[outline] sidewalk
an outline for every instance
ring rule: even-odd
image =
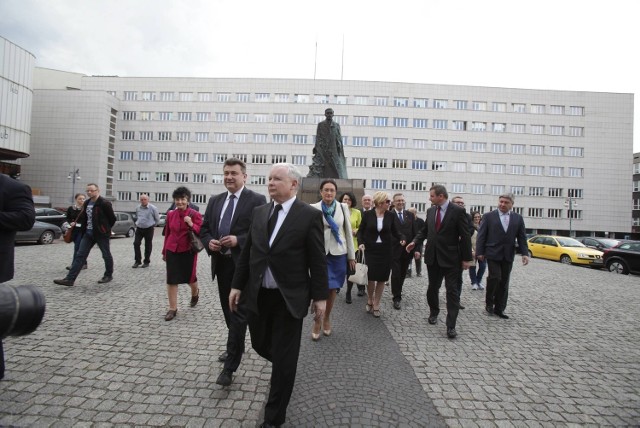
[[[640,425],[640,279],[535,259],[526,268],[514,264],[507,321],[485,315],[482,291],[470,291],[467,276],[462,301],[467,308],[458,316],[458,339],[446,339],[444,303],[436,326],[427,324],[426,278],[411,278],[406,281],[402,311],[393,310],[387,289],[380,320],[364,313],[365,298],[354,296],[352,306],[344,303],[344,291],[339,294],[334,311],[333,334],[316,342],[310,341],[311,321],[306,318],[297,378],[286,427],[363,426],[513,426]],[[116,268],[113,283],[97,284],[105,268],[97,248],[91,253],[88,270],[82,271],[73,288],[54,285],[51,279],[64,277],[73,247],[60,242],[49,246],[19,245],[16,249],[16,277],[10,284],[38,284],[47,297],[47,312],[40,328],[29,336],[4,339],[8,373],[0,383],[0,426],[191,426],[254,427],[260,424],[270,376],[270,365],[253,352],[250,346],[230,388],[222,388],[214,383],[223,365],[216,360],[226,344],[226,329],[219,305],[216,285],[211,282],[209,260],[205,252],[199,255],[200,304],[190,309],[188,286],[180,287],[178,317],[165,323],[166,302],[165,271],[160,257],[161,235],[157,229],[152,263],[148,269],[133,269],[133,239],[116,238],[111,241]]]

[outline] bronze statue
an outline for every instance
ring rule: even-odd
[[[346,160],[344,154],[340,125],[333,121],[334,110],[329,108],[325,110],[325,118],[327,119],[317,124],[316,140],[313,152],[312,164],[309,168],[309,172],[307,177],[332,178],[347,179]]]

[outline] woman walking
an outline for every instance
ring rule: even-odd
[[[72,235],[72,239],[74,246],[72,261],[71,265],[70,265],[65,268],[69,271],[76,258],[82,237],[82,224],[76,222],[82,210],[86,197],[83,193],[77,193],[74,197],[74,205],[69,206],[66,213],[66,217],[69,227],[73,228]],[[87,269],[87,265],[86,261],[82,268],[83,269]]]
[[[345,192],[338,198],[339,202],[348,205],[350,216],[350,221],[352,232],[354,247],[356,250],[356,261],[359,253],[357,238],[357,233],[362,219],[362,215],[361,211],[357,209],[357,204],[355,196],[352,192]],[[346,304],[352,304],[352,299],[351,293],[352,291],[353,283],[347,280]],[[365,286],[358,284],[358,296],[364,296],[365,292]],[[347,277],[349,276],[349,272],[347,272]]]
[[[481,261],[476,259],[476,244],[478,232],[482,216],[479,212],[472,212],[471,215],[473,220],[474,232],[471,238],[473,262],[469,269],[469,275],[471,282],[472,290],[484,290],[484,287],[481,282],[487,265],[486,259]]]

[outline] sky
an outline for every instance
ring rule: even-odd
[[[313,3],[302,0],[260,1],[252,0],[0,0],[0,35],[35,55],[37,66],[94,75],[196,77],[316,78],[504,87],[625,93],[640,94],[640,60],[637,46],[640,41],[640,2],[633,0],[394,0],[329,0]],[[636,108],[634,114],[634,152],[640,152],[640,111]]]

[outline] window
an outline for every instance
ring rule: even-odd
[[[352,145],[355,146],[359,146],[364,147],[362,146],[367,146],[367,137],[353,137],[352,141]]]
[[[303,114],[294,114],[294,123],[299,124],[303,124],[307,123],[307,115]]]
[[[477,101],[473,101],[472,104],[472,110],[479,111],[486,111],[487,109],[487,103],[485,102]]]
[[[172,92],[160,92],[160,97],[161,101],[173,101],[174,99],[174,95],[176,95]]]
[[[398,117],[394,118],[394,126],[397,127],[408,127],[409,118],[396,118]]]
[[[582,127],[573,127],[573,126],[569,128],[569,135],[573,137],[582,137],[584,132],[584,128]]]
[[[525,145],[519,144],[512,144],[511,146],[512,150],[512,154],[525,154]]]
[[[547,217],[550,218],[561,218],[562,216],[562,210],[560,209],[548,209],[548,212]]]
[[[153,112],[147,111],[142,111],[140,117],[141,120],[145,121],[149,121],[153,120]]]
[[[506,103],[500,102],[493,102],[492,105],[492,111],[497,112],[506,112],[506,107],[507,109]]]
[[[439,140],[433,140],[433,149],[436,150],[447,150],[447,141]]]
[[[266,143],[268,139],[268,138],[267,134],[254,134],[254,142],[257,143]]]
[[[471,187],[471,193],[476,194],[484,194],[485,192],[485,185],[483,184],[472,184]]]
[[[512,193],[516,196],[520,196],[524,195],[524,186],[511,186],[511,193]]]
[[[237,134],[233,134],[233,141],[236,143],[246,143],[248,140],[248,134],[244,133],[235,133]]]
[[[124,111],[123,114],[123,120],[136,120],[136,112],[134,111]]]
[[[394,190],[406,190],[406,181],[396,180],[392,180],[391,183],[391,189]]]
[[[492,164],[491,167],[490,172],[496,174],[504,174],[506,171],[506,165],[504,164]]]
[[[421,139],[414,139],[413,142],[413,148],[416,149],[426,149],[427,147],[427,140]]]
[[[471,150],[474,152],[485,152],[486,150],[486,143],[476,142],[472,142],[472,146]]]
[[[275,96],[275,102],[283,103],[287,103],[289,100],[289,94],[285,93],[276,93]]]
[[[503,195],[505,192],[505,186],[503,185],[492,185],[491,188],[491,194],[494,195],[498,195],[496,196]]]
[[[309,95],[307,94],[295,94],[294,97],[294,102],[297,103],[309,103],[310,99]]]
[[[246,154],[235,153],[237,154],[232,154],[232,157],[239,159],[246,163],[248,162],[248,155]],[[222,162],[216,162],[219,163],[224,163],[224,159]],[[224,156],[226,159],[226,155],[221,155],[219,156]]]
[[[308,136],[306,135],[293,135],[293,143],[296,144],[307,144],[308,140]]]
[[[452,142],[452,149],[455,151],[466,151],[466,142],[457,141],[453,141],[455,142]]]
[[[229,120],[229,113],[223,112],[216,112],[215,115],[215,121],[218,122],[228,122]]]
[[[131,151],[120,151],[119,156],[119,160],[133,160],[133,152]]]
[[[258,175],[254,175],[256,176],[251,176],[250,180],[250,184],[255,185],[266,185],[266,176]]]
[[[170,152],[157,152],[156,155],[156,160],[161,162],[170,161]]]
[[[550,125],[550,134],[556,136],[562,136],[564,133],[564,127],[562,126],[556,126],[552,125],[551,127]]]
[[[447,125],[447,120],[439,119],[435,119],[432,121],[433,125],[433,129],[447,129],[448,123]]]
[[[397,169],[406,169],[408,161],[404,159],[392,159],[392,168]]]
[[[170,141],[172,138],[172,133],[167,131],[162,131],[158,132],[158,140],[161,141]]]
[[[255,154],[251,156],[251,163],[256,164],[267,164],[267,155],[263,154]]]
[[[506,153],[506,144],[504,143],[493,143],[492,146],[492,152],[495,153]]]
[[[209,140],[209,132],[195,132],[196,142],[208,142]]]
[[[213,155],[213,159],[214,163],[220,163],[220,164],[225,162],[227,158],[227,154],[215,153]],[[246,160],[242,160],[245,161],[246,163]]]
[[[531,146],[530,147],[530,151],[531,155],[544,155],[544,146],[538,145],[533,145]]]
[[[492,127],[493,132],[506,132],[506,124],[504,123],[494,123],[493,122]]]
[[[237,113],[236,116],[236,122],[243,123],[244,123],[248,122],[249,116],[249,114],[247,113]]]
[[[206,194],[194,194],[196,193],[192,194],[192,199],[193,203],[200,204],[206,204]]]
[[[273,134],[273,143],[286,143],[287,141],[287,134]]]
[[[328,104],[329,102],[329,95],[314,95],[314,103],[324,104]]]
[[[550,114],[559,115],[563,115],[564,113],[564,106],[558,105],[551,105],[549,111]]]
[[[458,110],[466,110],[467,108],[467,101],[465,100],[456,100],[455,103],[455,108]]]
[[[564,174],[563,167],[560,167],[550,166],[548,170],[548,174],[549,176],[562,177]]]
[[[313,123],[317,124],[325,120],[325,116],[323,115],[314,115],[314,119]],[[334,117],[335,119],[335,116]]]
[[[196,112],[196,120],[199,121],[210,121],[211,119],[211,113],[209,112]]]
[[[372,179],[372,181],[371,185],[372,189],[386,189],[386,180],[376,179]]]
[[[286,115],[288,114],[279,113],[275,114],[274,113],[273,119],[274,123],[287,123],[288,116]]]
[[[181,121],[191,121],[192,119],[192,113],[190,112],[178,112],[178,120]]]
[[[238,93],[236,94],[237,102],[249,102],[250,100],[250,94],[248,93]]]
[[[192,101],[193,93],[189,92],[180,92],[179,95],[179,100],[184,102],[189,101],[189,102]]]
[[[541,208],[528,208],[528,216],[531,217],[542,218],[543,216],[543,209]]]
[[[524,125],[526,124],[512,124],[511,127],[511,131],[514,133],[525,133],[526,126]]]
[[[353,120],[353,124],[356,126],[364,126],[368,125],[368,117],[366,116],[354,116]]]
[[[536,104],[532,104],[531,107],[531,113],[534,114],[544,114],[545,112],[545,105]]]
[[[352,159],[352,166],[355,167],[367,167],[367,158],[361,157],[355,157],[353,158]]]
[[[549,188],[548,191],[548,196],[551,197],[562,197],[563,195],[563,189],[561,188]]]
[[[373,137],[373,139],[372,143],[373,147],[377,147],[379,148],[386,147],[388,142],[388,139],[385,137]]]
[[[177,132],[176,135],[177,141],[182,142],[186,142],[190,141],[190,133],[188,132],[184,132],[180,131],[182,132]]]
[[[374,100],[375,105],[378,106],[387,106],[388,99],[385,97],[375,97]]]
[[[138,181],[149,181],[151,173],[149,172],[138,172]]]
[[[286,155],[277,155],[273,154],[275,155],[271,155],[271,160],[272,164],[280,163],[284,163],[288,161],[287,160]]]
[[[583,177],[583,168],[568,167],[569,177]]]
[[[124,141],[129,140],[133,140],[135,137],[135,131],[122,131],[122,135],[121,139]]]
[[[140,134],[140,140],[143,141],[152,141],[153,139],[153,131],[141,131]]]
[[[124,94],[124,99],[127,101],[132,101],[137,100],[137,92],[133,91],[125,91]]]
[[[392,104],[396,107],[408,107],[409,105],[409,100],[408,98],[400,97],[395,97],[394,100],[394,104]]]
[[[411,183],[411,190],[416,191],[424,191],[428,190],[426,183],[422,182],[417,182],[415,181]]]
[[[422,98],[415,98],[413,104],[414,108],[427,108],[428,104],[428,99]]]
[[[520,113],[525,113],[526,111],[526,105],[521,103],[514,103],[512,104],[513,110],[513,112]]]
[[[386,168],[387,166],[387,159],[381,158],[373,158],[372,161],[372,167],[377,168]]]
[[[471,172],[476,173],[485,173],[486,171],[486,164],[482,163],[471,163]]]
[[[180,172],[178,173],[174,173],[174,181],[180,183],[185,183],[189,182],[189,178],[188,173],[184,173]]]
[[[582,214],[582,210],[568,210],[567,213],[567,217],[573,219],[581,219],[583,218]]]
[[[138,152],[138,160],[141,161],[151,161],[152,159],[152,152],[148,151],[142,151]]]
[[[524,175],[525,171],[525,166],[523,165],[511,165],[511,174],[522,175]]]
[[[583,198],[583,189],[568,189],[568,197],[571,198],[575,198],[579,199]],[[638,191],[637,184],[639,182],[634,182],[636,183],[636,187],[634,190],[634,191]]]
[[[482,132],[486,131],[486,126],[487,126],[486,122],[472,122],[472,131]]]
[[[446,171],[447,169],[447,162],[443,161],[433,161],[432,164],[432,170],[435,171]]]
[[[529,196],[539,197],[544,195],[544,188],[542,187],[529,187]]]
[[[635,199],[633,200],[632,209],[635,210],[640,210],[640,199]]]
[[[636,163],[634,164],[633,165],[633,174],[640,174],[640,163]]]
[[[529,169],[530,169],[530,175],[544,175],[544,167],[542,166],[535,166],[531,165]]]
[[[452,183],[451,188],[451,192],[454,193],[465,193],[465,184],[461,183]]]
[[[117,192],[118,196],[118,200],[126,201],[130,201],[132,200],[132,196],[131,192],[127,191],[119,191]]]
[[[171,121],[172,119],[172,112],[159,112],[159,120],[162,121]]]
[[[387,126],[388,118],[386,117],[374,117],[374,126],[379,127],[385,127]]]
[[[169,180],[169,173],[167,172],[156,172],[155,175],[155,181],[160,182],[168,182]]]
[[[194,153],[194,162],[208,162],[208,153]]]
[[[156,192],[154,195],[154,200],[157,202],[168,202],[169,198],[169,194],[168,193],[160,192]]]
[[[452,162],[452,171],[455,172],[466,172],[466,162]]]
[[[292,164],[297,165],[304,165],[308,164],[306,162],[307,157],[303,155],[293,155],[292,158]]]
[[[452,126],[454,130],[466,131],[467,129],[467,123],[466,121],[454,120]]]
[[[436,109],[446,109],[447,107],[447,100],[441,99],[434,99],[433,104],[433,108]]]
[[[222,174],[212,174],[212,183],[217,184],[222,184],[224,180]]]
[[[120,171],[118,176],[118,180],[123,181],[131,181],[132,177],[132,172],[130,171]]]
[[[418,213],[419,212],[425,212],[426,210],[426,204],[425,202],[413,203],[412,201],[411,206],[411,207],[416,209]]]
[[[268,114],[255,114],[255,122],[260,123],[264,123],[268,122]]]
[[[404,138],[394,138],[394,147],[396,148],[400,148],[402,149],[407,148],[408,139]]]
[[[584,150],[583,148],[575,147],[570,147],[569,150],[569,156],[576,157],[583,157],[584,155]]]
[[[255,102],[268,102],[270,99],[270,94],[268,93],[256,93],[255,96]]]
[[[427,166],[428,164],[426,160],[413,160],[412,163],[412,169],[417,170],[427,170]]]
[[[569,110],[569,114],[571,115],[578,116],[584,116],[584,107],[578,106],[571,106]]]
[[[189,153],[185,152],[176,152],[176,162],[188,162],[189,160]]]
[[[210,102],[212,98],[212,93],[210,92],[199,92],[198,95],[198,101],[203,102]],[[227,93],[221,93],[219,94],[218,95],[218,101],[223,102],[229,102],[231,94]]]
[[[540,135],[544,134],[544,125],[530,125],[531,133],[536,135]]]

